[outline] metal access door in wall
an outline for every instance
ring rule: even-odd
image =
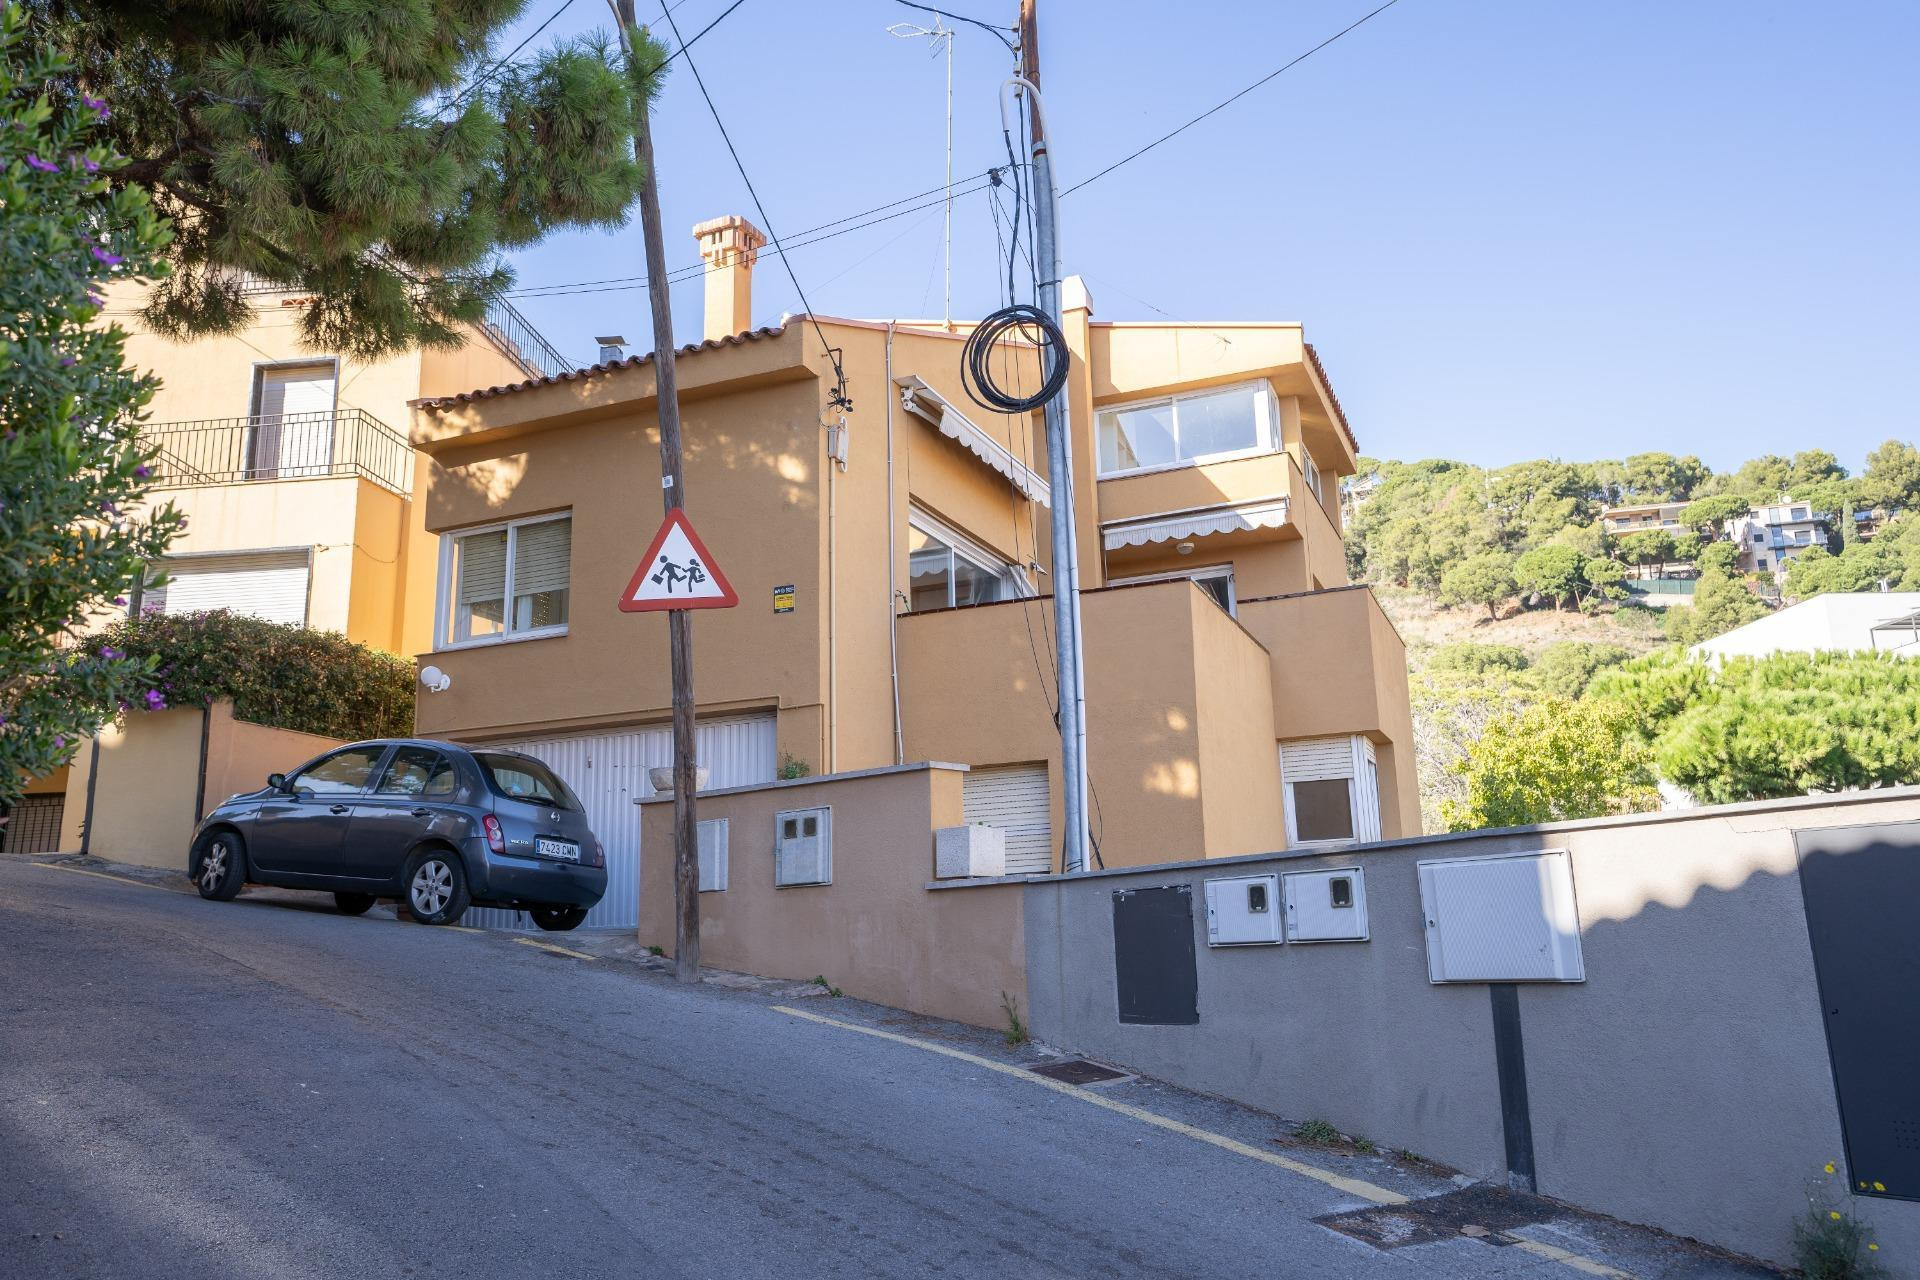
[[[672,765],[672,730],[665,726],[524,741],[502,745],[538,757],[563,778],[581,799],[591,827],[606,849],[609,886],[600,904],[589,913],[584,926],[636,928],[638,924],[640,848],[640,813],[633,800],[655,795],[646,771]],[[709,771],[707,789],[751,785],[775,780],[775,717],[768,714],[699,721],[696,732],[696,760]],[[462,922],[479,927],[530,927],[524,916],[508,910],[475,909]]]
[[[1920,1200],[1920,1019],[1920,822],[1797,831],[1796,843],[1803,894],[1846,1149],[1851,1188],[1856,1194]]]
[[[963,783],[963,819],[969,824],[983,824],[1005,830],[1007,875],[1048,874],[1053,869],[1053,849],[1047,767],[1043,765],[976,766],[965,775]]]

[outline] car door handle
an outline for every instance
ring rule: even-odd
[[[432,816],[432,811],[425,808],[416,808],[411,810],[409,816],[417,818],[424,818]]]
[[[337,804],[330,807],[330,813],[337,815],[345,814],[351,812],[351,806],[343,804]]]

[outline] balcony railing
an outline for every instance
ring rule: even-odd
[[[412,447],[402,435],[361,409],[339,410],[148,424],[142,431],[143,440],[158,451],[153,465],[157,487],[193,487],[323,477],[359,476],[407,497],[412,491]]]
[[[529,377],[556,376],[577,367],[576,363],[568,360],[541,335],[523,315],[503,299],[496,299],[489,304],[481,327],[491,341],[519,365]]]

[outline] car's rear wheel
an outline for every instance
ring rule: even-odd
[[[376,900],[374,895],[348,892],[335,892],[333,896],[339,913],[349,916],[356,916],[364,914],[373,906]]]
[[[246,876],[244,851],[239,836],[232,831],[218,830],[204,835],[196,852],[194,882],[201,897],[216,901],[229,901],[236,897],[245,883]]]
[[[589,913],[587,908],[575,906],[537,906],[529,909],[529,915],[539,928],[546,931],[569,931],[579,926]]]
[[[412,915],[419,923],[430,925],[445,925],[455,923],[467,909],[469,898],[464,871],[457,855],[446,849],[431,849],[416,856],[407,879],[407,904]]]

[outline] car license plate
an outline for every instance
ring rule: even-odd
[[[580,862],[580,849],[578,845],[571,842],[543,837],[536,837],[536,852],[543,857],[574,862]]]

